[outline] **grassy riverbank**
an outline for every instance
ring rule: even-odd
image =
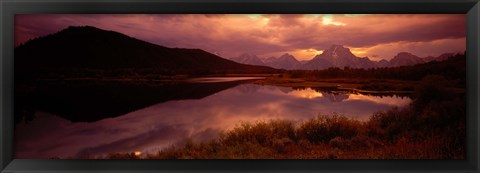
[[[408,106],[401,108],[394,108],[388,111],[375,113],[366,122],[339,115],[320,115],[297,125],[288,120],[280,120],[238,124],[236,128],[221,133],[217,139],[207,142],[200,142],[189,140],[182,146],[173,146],[141,158],[132,153],[112,153],[106,158],[111,159],[465,159],[465,120],[466,114],[465,95],[452,92],[441,84],[447,80],[438,76],[430,76],[422,80],[414,89],[414,101]]]

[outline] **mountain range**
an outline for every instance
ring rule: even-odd
[[[341,68],[345,67],[358,68],[367,68],[390,67],[409,66],[417,64],[426,63],[432,61],[442,61],[447,59],[456,54],[452,53],[446,53],[436,57],[431,56],[422,58],[407,52],[400,52],[389,61],[383,59],[379,61],[375,61],[371,60],[367,57],[358,57],[351,52],[350,49],[340,45],[333,45],[329,48],[324,50],[322,54],[316,55],[313,59],[303,62],[297,60],[294,56],[287,53],[277,58],[273,57],[269,57],[262,60],[262,59],[253,54],[248,54],[249,58],[245,58],[245,54],[234,58],[229,59],[239,63],[258,65],[264,65],[279,69],[285,69],[290,70],[294,69],[307,70],[320,70],[332,67],[337,67]]]
[[[211,73],[272,73],[277,70],[270,67],[241,64],[218,56],[200,49],[168,48],[137,39],[117,32],[104,30],[89,26],[81,26],[77,27],[69,27],[56,33],[34,39],[16,47],[14,51],[15,55],[15,70],[20,72],[29,71],[49,71],[61,69],[126,69],[130,68],[147,69],[154,69],[157,71],[167,71],[175,74],[190,73],[196,74],[200,72]]]
[[[378,67],[389,67],[406,66],[433,61],[445,60],[454,54],[444,54],[438,57],[428,57],[422,58],[407,52],[400,52],[390,60],[373,61],[366,57],[357,57],[347,48],[341,45],[333,45],[309,61],[298,61],[293,55],[286,53],[277,58],[275,57],[262,58],[250,53],[227,59],[200,49],[170,48],[150,43],[113,31],[108,31],[89,26],[71,26],[56,33],[30,40],[14,49],[15,59],[15,74],[54,74],[59,72],[67,74],[63,70],[67,69],[69,74],[87,73],[84,69],[97,69],[111,71],[121,69],[140,69],[147,74],[215,74],[238,73],[275,73],[280,69],[293,70],[291,69],[319,70],[331,67],[373,68]]]
[[[289,70],[299,68],[301,68],[302,65],[300,61],[297,60],[294,56],[287,53],[284,54],[278,58],[270,57],[270,59],[267,59],[266,64],[268,66],[279,69],[285,69]]]

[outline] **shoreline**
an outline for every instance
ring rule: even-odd
[[[38,79],[37,82],[91,82],[95,83],[102,82],[111,83],[109,82],[131,84],[171,84],[190,83],[196,79],[209,78],[264,78],[262,79],[252,79],[254,84],[275,86],[297,88],[314,88],[338,91],[351,91],[363,94],[403,94],[408,95],[414,93],[414,88],[420,83],[418,81],[383,79],[355,78],[334,78],[314,79],[279,77],[281,76],[277,74],[227,74],[225,75],[186,76],[185,75],[171,76],[159,76],[155,78],[151,78],[142,76],[137,77],[105,78],[86,77],[80,78],[48,78]],[[465,89],[453,87],[449,87],[447,88],[455,93],[464,93]]]
[[[414,86],[419,84],[417,81],[410,81],[388,80],[379,80],[383,82],[368,82],[371,81],[379,81],[376,79],[327,79],[314,81],[305,79],[283,78],[275,77],[271,77],[263,80],[256,81],[255,84],[265,85],[269,85],[287,87],[293,87],[291,88],[299,87],[322,88],[334,90],[345,90],[352,91],[360,93],[377,94],[412,94],[414,91]],[[397,89],[391,90],[375,90],[361,89],[366,85],[384,85]],[[352,80],[349,82],[346,80]]]
[[[420,81],[397,80],[385,79],[372,79],[364,78],[366,79],[350,78],[327,78],[320,80],[312,80],[300,78],[267,77],[263,80],[259,80],[254,82],[255,84],[276,86],[298,88],[322,88],[330,90],[347,91],[352,91],[364,94],[413,94],[415,91],[415,87],[419,85]],[[465,89],[454,87],[447,87],[451,92],[456,93],[464,93]]]

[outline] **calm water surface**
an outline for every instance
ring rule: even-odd
[[[387,110],[395,106],[403,106],[409,104],[411,100],[407,97],[387,96],[372,96],[350,93],[339,93],[315,90],[310,88],[298,89],[297,90],[287,87],[265,86],[249,83],[243,83],[219,91],[202,98],[171,100],[151,105],[117,117],[108,118],[93,122],[73,122],[50,113],[42,111],[35,112],[35,118],[29,123],[24,122],[17,124],[15,135],[16,139],[15,150],[16,158],[44,158],[59,157],[64,158],[71,157],[76,158],[101,156],[113,152],[132,152],[139,151],[143,153],[155,152],[165,147],[182,144],[188,137],[196,141],[202,141],[216,138],[220,131],[230,129],[240,122],[251,122],[275,119],[286,119],[296,122],[300,122],[320,114],[327,114],[336,113],[360,119],[365,119],[373,113],[378,111]],[[203,78],[192,80],[196,82],[223,82],[235,80],[235,78]]]

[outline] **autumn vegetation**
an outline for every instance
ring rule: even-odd
[[[466,113],[465,94],[458,94],[443,86],[448,80],[442,76],[434,75],[424,77],[416,88],[413,96],[414,101],[406,107],[394,108],[387,111],[374,113],[368,120],[362,121],[335,114],[331,115],[321,115],[297,124],[287,120],[279,120],[263,121],[252,123],[240,123],[233,129],[221,133],[217,139],[206,142],[188,140],[183,146],[172,146],[155,153],[150,154],[145,157],[139,157],[132,153],[112,153],[106,157],[110,159],[465,159],[466,151],[465,127]]]

